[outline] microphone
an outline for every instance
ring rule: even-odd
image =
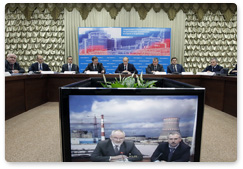
[[[123,152],[120,152],[120,153],[122,156],[123,162],[125,162],[125,160],[123,156]]]
[[[163,155],[162,151],[159,155],[159,156],[156,157],[155,160],[152,161],[154,162],[162,155]]]

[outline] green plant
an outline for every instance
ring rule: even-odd
[[[137,82],[136,81],[133,73],[131,76],[125,77],[122,78],[120,73],[119,75],[119,81],[116,77],[115,80],[115,82],[107,82],[106,79],[105,75],[103,73],[103,77],[105,84],[103,83],[101,83],[102,86],[106,88],[153,88],[155,86],[156,80],[148,81],[144,81],[143,78],[143,74],[141,73],[140,77],[137,75],[136,74]]]

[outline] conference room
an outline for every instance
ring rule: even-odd
[[[101,159],[93,155],[103,148],[102,144],[107,142],[111,145],[122,139],[118,156],[124,161],[135,159],[144,162],[156,161],[176,161],[175,155],[173,160],[163,150],[159,151],[165,144],[169,144],[172,137],[180,140],[176,147],[183,146],[187,148],[188,158],[179,158],[183,161],[218,162],[235,162],[237,158],[237,5],[232,3],[76,3],[7,3],[5,8],[5,159],[9,162],[60,162],[64,161],[87,162]],[[126,154],[122,144],[136,147],[132,151]],[[102,91],[110,87],[125,89]],[[113,161],[113,153],[104,160]],[[128,79],[132,81],[133,85],[128,85]],[[150,80],[157,81],[146,84]],[[100,80],[102,84],[95,86]],[[144,158],[134,158],[138,155]],[[145,90],[145,86],[152,88]],[[146,112],[151,111],[155,112],[150,114]]]

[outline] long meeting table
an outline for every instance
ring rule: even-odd
[[[94,75],[80,74],[47,74],[49,75],[37,74],[31,75],[25,74],[27,75],[5,76],[5,120],[9,119],[13,117],[38,106],[47,102],[59,102],[59,88],[68,84],[76,82],[93,77],[104,77],[99,74]],[[148,78],[160,77],[167,78],[194,85],[197,86],[203,87],[206,89],[205,100],[205,104],[212,107],[236,117],[237,117],[237,77],[225,76],[214,76],[192,75],[146,75],[146,74],[142,77]],[[106,74],[106,77],[118,77],[118,74]]]

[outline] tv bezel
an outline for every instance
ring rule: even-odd
[[[199,162],[200,160],[201,145],[202,125],[203,121],[204,103],[204,95],[205,89],[200,87],[196,88],[115,88],[115,89],[96,87],[72,87],[69,84],[68,86],[60,88],[60,115],[61,133],[62,157],[64,162],[72,162],[71,151],[70,131],[69,96],[72,95],[115,95],[113,96],[122,95],[130,96],[135,95],[161,95],[184,96],[188,96],[192,95],[194,96],[198,96],[198,103],[196,119],[196,129],[195,148],[193,162]]]

